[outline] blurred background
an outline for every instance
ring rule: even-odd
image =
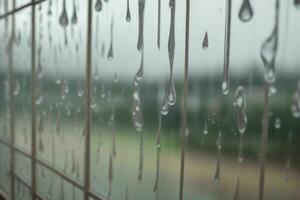
[[[160,35],[160,49],[157,45],[158,29],[158,1],[145,0],[144,17],[144,39],[143,52],[137,49],[139,30],[139,0],[93,0],[92,47],[92,90],[91,109],[92,113],[91,134],[91,188],[100,195],[112,199],[157,199],[166,200],[178,198],[179,193],[184,87],[185,20],[186,0],[176,0],[175,19],[175,50],[173,72],[177,100],[175,105],[170,105],[167,113],[162,114],[161,109],[168,89],[170,74],[168,47],[171,19],[171,8],[167,0],[161,0]],[[259,162],[264,104],[264,64],[261,57],[262,45],[270,36],[275,28],[276,0],[232,0],[230,57],[229,72],[230,91],[226,96],[222,92],[226,6],[227,1],[211,0],[195,0],[191,2],[190,21],[190,47],[188,87],[188,139],[185,164],[184,200],[225,200],[233,199],[238,190],[240,200],[258,199],[259,183]],[[36,85],[36,90],[37,142],[38,158],[82,183],[84,166],[85,80],[87,41],[87,1],[71,0],[46,0],[36,6]],[[275,59],[276,81],[269,86],[270,107],[265,190],[265,200],[300,199],[299,187],[300,183],[299,134],[300,82],[299,33],[300,3],[296,0],[279,0],[278,21],[278,47]],[[15,118],[14,126],[16,146],[30,154],[31,148],[31,79],[31,8],[27,7],[15,14],[15,23],[13,29],[12,16],[0,20],[0,141],[9,142],[11,130],[9,121],[13,111]],[[84,193],[37,163],[38,192],[47,199],[82,199]],[[10,191],[10,149],[0,142],[0,188],[4,191]],[[16,152],[15,173],[30,185],[31,179],[31,160]],[[239,110],[236,91],[243,86],[243,116],[247,118],[244,132],[239,129]],[[16,181],[15,192],[17,199],[31,199],[30,192],[20,181]],[[9,79],[13,76],[15,80],[14,85],[15,110],[10,110]],[[0,0],[0,15],[12,10],[12,0]],[[136,87],[138,89],[140,118],[132,115]],[[134,84],[135,77],[141,65],[143,55],[143,79],[138,81],[138,87]],[[26,4],[30,0],[16,0],[16,8]],[[156,144],[158,131],[160,135],[160,147]],[[159,155],[159,173],[157,176],[157,163]],[[140,171],[144,176],[138,181]],[[138,129],[136,125],[141,125],[142,131]],[[219,166],[220,174],[215,175]]]

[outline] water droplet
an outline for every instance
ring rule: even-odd
[[[226,95],[229,93],[229,88],[230,90],[229,83],[229,74],[230,56],[230,49],[231,31],[231,10],[232,2],[231,0],[227,0],[226,3],[225,25],[225,30],[224,49],[224,62],[223,73],[222,92],[225,96]]]
[[[281,121],[280,118],[276,118],[274,122],[274,125],[275,129],[280,129],[281,125]]]
[[[129,0],[127,0],[127,8],[126,17],[126,21],[129,22],[131,21],[131,16],[130,11]]]
[[[142,132],[141,131],[140,138],[140,143],[139,158],[139,165],[138,178],[138,182],[141,182],[143,178],[143,163],[144,157],[143,159],[144,155],[144,143],[143,139],[144,141],[143,137],[144,133]]]
[[[43,101],[44,99],[42,95],[39,95],[37,98],[35,103],[37,104],[35,105],[40,105]]]
[[[133,124],[136,130],[136,131],[141,132],[143,128],[143,119],[141,105],[139,94],[138,88],[136,85],[134,91],[133,95],[132,112],[132,116]]]
[[[220,178],[220,167],[221,157],[222,141],[222,134],[220,130],[218,136],[218,137],[216,141],[217,151],[217,164],[215,173],[214,177],[214,181],[217,182],[219,182]]]
[[[138,2],[139,18],[139,29],[138,36],[137,49],[140,51],[142,51],[144,44],[144,12],[145,4],[145,0],[139,0]]]
[[[246,104],[246,97],[244,87],[240,86],[236,90],[233,104],[236,108],[237,112],[237,123],[238,129],[241,134],[244,134],[246,130],[247,126],[247,121]]]
[[[239,12],[239,19],[244,22],[247,22],[251,20],[253,16],[253,11],[252,7],[250,3],[250,0],[243,0],[243,2]]]
[[[63,9],[61,14],[59,20],[60,25],[64,28],[68,26],[68,22],[69,23],[67,14],[66,9],[66,0],[63,0]]]
[[[290,177],[291,160],[292,143],[293,133],[291,132],[289,132],[288,141],[288,147],[286,160],[285,167],[285,174],[284,172],[285,176],[284,174],[285,178],[284,176],[285,181],[289,181]]]
[[[71,152],[72,156],[72,165],[71,172],[72,174],[76,172],[76,164],[75,151],[73,148]]]
[[[15,81],[14,91],[14,95],[17,96],[20,92],[20,87],[21,89],[20,84],[18,80]]]
[[[97,0],[95,4],[95,9],[98,13],[99,12],[102,10],[103,6],[103,4],[101,0]]]
[[[176,101],[176,92],[174,84],[173,77],[171,81],[170,79],[170,83],[168,84],[170,84],[168,89],[167,102],[170,106],[175,105]]]
[[[224,81],[222,84],[222,91],[224,95],[230,94],[229,93],[229,86],[228,82]]]
[[[110,46],[107,58],[110,60],[112,60],[114,55],[113,50],[113,19],[112,17],[111,26],[111,39]]]
[[[160,48],[160,42],[161,38],[160,40],[161,34],[161,0],[158,0],[158,20],[157,35],[157,46],[159,50]]]
[[[157,192],[158,188],[159,177],[160,171],[160,158],[161,146],[160,141],[161,129],[161,125],[162,117],[161,113],[159,113],[158,128],[156,136],[156,175],[155,182],[153,190],[155,192]]]
[[[294,4],[297,9],[300,9],[300,0],[294,0]]]
[[[166,100],[166,98],[163,102],[161,109],[161,114],[163,115],[167,115],[169,111],[169,105]]]
[[[78,81],[77,92],[78,97],[82,97],[84,92],[83,91],[82,84],[81,86],[81,81]]]
[[[205,122],[203,130],[204,135],[207,135],[208,133],[208,127],[207,122]]]
[[[275,24],[273,30],[271,34],[263,43],[261,47],[260,55],[264,65],[264,78],[266,82],[270,83],[274,83],[276,79],[275,66],[275,62],[277,53],[278,45],[278,37],[279,39],[278,32],[279,10],[279,3],[280,2],[276,1],[276,5]]]
[[[118,83],[118,76],[116,71],[114,74],[114,83]]]
[[[205,35],[202,45],[202,49],[205,50],[207,50],[209,45],[208,37],[208,33],[206,31]]]
[[[292,99],[292,103],[291,108],[292,114],[294,118],[300,118],[300,81],[299,81],[296,92],[294,94]]]
[[[271,85],[269,87],[268,96],[270,97],[276,94],[277,92],[277,88],[275,86]]]
[[[73,3],[73,14],[71,20],[71,21],[73,25],[77,24],[78,20],[77,13],[76,5],[75,4],[75,0]]]
[[[48,3],[48,10],[47,15],[50,16],[52,15],[52,0],[49,0]]]
[[[239,195],[240,191],[239,193],[240,183],[239,178],[238,176],[235,190],[235,192],[233,200],[239,200]]]

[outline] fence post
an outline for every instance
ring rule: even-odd
[[[85,156],[84,175],[84,200],[88,200],[89,195],[90,183],[90,136],[91,114],[91,105],[90,107],[91,99],[91,66],[92,38],[92,0],[86,2],[88,2],[88,12],[87,17],[88,15],[87,24],[87,49],[86,54],[87,52],[86,59],[86,74],[85,95],[85,152]]]
[[[31,70],[31,113],[32,117],[31,122],[32,135],[31,136],[31,152],[32,156],[31,161],[31,177],[32,185],[31,189],[32,199],[34,200],[36,195],[36,127],[36,103],[35,105],[36,99],[36,92],[35,88],[36,84],[36,59],[35,55],[36,51],[35,37],[36,33],[35,24],[35,0],[31,0],[32,6],[31,5],[32,10],[31,21],[31,38],[32,42],[31,49],[31,65],[32,63]]]
[[[15,15],[12,15],[12,21],[11,23],[12,27],[11,38],[10,36],[8,47],[9,45],[9,52],[8,50],[9,56],[9,65],[8,63],[9,69],[9,85],[10,113],[10,152],[11,156],[10,163],[10,175],[11,181],[10,190],[11,199],[14,200],[15,198],[14,190],[15,184],[15,179],[14,175],[15,171],[15,153],[13,148],[15,145],[15,97],[14,93],[15,89],[15,82],[13,60],[13,45],[15,34]],[[12,4],[12,8],[15,9],[15,0],[13,0]]]

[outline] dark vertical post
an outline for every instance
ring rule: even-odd
[[[186,17],[185,38],[185,63],[184,84],[184,88],[183,109],[183,126],[182,141],[181,162],[180,175],[180,179],[179,200],[183,200],[184,179],[185,161],[185,154],[187,139],[188,135],[187,126],[187,108],[188,88],[188,77],[189,57],[189,38],[190,8],[190,0],[186,0]]]
[[[91,73],[92,45],[92,0],[88,0],[88,9],[87,30],[87,49],[86,54],[87,52],[86,59],[86,74],[85,95],[85,152],[84,179],[84,200],[88,200],[89,195],[90,183],[90,137],[91,115]]]
[[[261,138],[260,157],[260,171],[259,190],[259,200],[263,200],[264,198],[264,189],[265,171],[265,167],[267,148],[268,141],[269,121],[269,97],[268,95],[269,87],[268,83],[265,82],[264,91],[264,102],[263,121],[263,125]]]
[[[13,148],[15,145],[15,97],[14,93],[15,89],[15,78],[14,74],[13,57],[13,49],[15,33],[15,15],[12,15],[12,21],[11,26],[12,24],[12,29],[11,36],[9,40],[9,52],[8,50],[9,56],[9,84],[10,112],[10,152],[11,156],[10,161],[10,173],[11,183],[10,187],[11,191],[10,190],[11,199],[14,200],[15,198],[14,190],[15,184],[15,175],[14,177],[15,169],[15,153]],[[13,9],[15,9],[15,0],[13,0],[12,5]]]
[[[36,87],[35,89],[36,83],[36,48],[35,37],[36,33],[35,20],[35,0],[31,0],[32,4],[31,9],[32,7],[31,24],[31,38],[32,42],[31,49],[31,65],[32,63],[31,70],[31,96],[32,94],[31,101],[31,110],[32,114],[31,125],[32,132],[31,139],[31,152],[32,156],[31,163],[31,177],[32,185],[31,189],[32,199],[34,200],[36,195],[36,103],[35,105],[36,99]]]

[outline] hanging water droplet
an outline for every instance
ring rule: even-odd
[[[263,43],[261,47],[260,55],[264,65],[264,78],[266,82],[270,83],[274,83],[276,79],[275,66],[275,62],[277,53],[278,45],[278,37],[279,39],[278,32],[279,12],[279,1],[276,1],[276,5],[275,24],[273,30],[271,34]]]
[[[204,135],[207,135],[208,133],[208,127],[207,122],[205,122],[203,130]]]
[[[247,22],[251,20],[253,16],[253,10],[251,5],[250,0],[243,0],[243,2],[239,12],[239,19],[244,22]]]
[[[237,112],[237,121],[238,129],[241,134],[244,134],[246,130],[247,126],[247,121],[246,104],[246,97],[244,87],[240,86],[236,90],[233,104],[236,108]]]
[[[172,81],[171,79],[170,84],[168,91],[167,100],[167,102],[170,106],[175,105],[176,101],[176,92],[174,82],[172,77]]]
[[[206,31],[205,35],[202,45],[202,49],[205,50],[207,50],[209,45],[208,37],[208,33]]]
[[[118,83],[118,76],[116,71],[114,74],[114,83]]]
[[[73,14],[71,20],[71,21],[73,25],[77,24],[78,20],[77,13],[76,5],[75,4],[75,0],[73,3]]]
[[[131,21],[131,16],[130,11],[129,0],[127,0],[127,8],[126,17],[126,21],[129,22]]]
[[[55,81],[55,82],[57,85],[61,84],[61,80],[62,81],[59,73],[58,72],[57,68],[55,74],[56,72],[55,78],[56,76]]]
[[[59,20],[60,25],[64,28],[67,27],[69,22],[68,19],[66,8],[66,0],[63,0],[63,9],[61,14]]]
[[[285,181],[289,181],[290,177],[291,160],[291,156],[292,144],[293,133],[291,132],[289,132],[288,141],[288,147],[286,160],[285,167],[285,174],[284,172],[285,176],[284,174],[285,178],[284,176]]]
[[[145,4],[145,0],[139,0],[138,2],[139,18],[138,40],[137,45],[137,49],[140,51],[142,51],[144,44],[144,12]]]
[[[274,122],[274,125],[275,129],[280,129],[281,125],[281,121],[280,118],[276,118]]]
[[[100,12],[102,10],[103,6],[102,1],[100,0],[96,0],[95,6],[95,10],[98,12]]]
[[[48,10],[47,15],[50,16],[52,15],[52,0],[49,0],[48,3]]]
[[[165,100],[164,100],[162,105],[161,108],[161,114],[163,115],[167,115],[169,111],[169,104],[167,102],[166,97]]]
[[[226,3],[225,25],[225,30],[224,49],[224,54],[223,79],[222,86],[221,86],[223,95],[227,95],[228,94],[230,89],[229,82],[229,74],[230,56],[230,49],[231,31],[231,14],[232,0],[227,0]]]

